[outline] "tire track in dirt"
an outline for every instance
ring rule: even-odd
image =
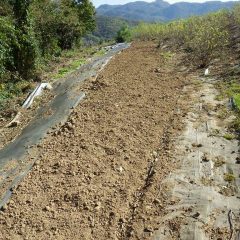
[[[164,57],[154,43],[135,43],[131,48],[116,56],[99,76],[86,82],[82,89],[86,92],[87,98],[76,109],[63,127],[47,137],[43,143],[38,146],[42,154],[32,171],[14,193],[12,199],[7,207],[0,215],[0,238],[5,239],[129,239],[147,239],[158,225],[159,219],[164,213],[164,207],[169,203],[161,182],[177,165],[175,161],[170,162],[168,156],[174,144],[173,138],[176,133],[180,131],[182,125],[180,120],[186,105],[184,101],[178,100],[181,95],[181,90],[188,80],[185,73],[181,71],[180,56],[175,56],[170,59]]]

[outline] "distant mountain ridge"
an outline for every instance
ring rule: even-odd
[[[170,21],[176,19],[182,18],[186,18],[193,15],[201,15],[212,12],[217,11],[221,9],[229,9],[233,7],[238,1],[220,2],[222,1],[211,1],[203,3],[179,2],[177,3],[171,4],[163,0],[158,0],[149,3],[142,1],[131,2],[123,5],[110,5],[106,4],[102,5],[97,8],[97,14],[107,16],[114,17],[118,17],[130,20],[139,21]]]

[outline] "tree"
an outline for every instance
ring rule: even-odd
[[[59,10],[58,3],[53,1],[45,0],[37,0],[39,1],[34,1],[32,5],[30,7],[30,11],[31,17],[33,20],[34,31],[39,45],[39,49],[42,57],[47,57],[47,58],[58,53],[60,50],[57,37],[58,21],[60,21],[61,17],[62,16],[58,16],[59,14]]]
[[[95,15],[96,13],[95,8],[92,3],[88,0],[76,0],[76,5],[78,9],[78,13],[79,21],[80,22],[83,29],[83,34],[85,34],[89,32],[94,30],[96,26]]]
[[[9,18],[0,16],[0,82],[4,81],[9,80],[9,75],[8,73],[14,69],[13,50],[13,46],[17,45],[16,33],[12,20]]]
[[[12,13],[11,5],[9,4],[9,0],[1,0],[0,5],[0,16],[10,16]]]
[[[131,33],[129,27],[125,25],[126,26],[124,26],[119,30],[117,34],[116,41],[120,43],[123,42],[127,42],[131,40]]]
[[[29,11],[30,5],[32,1],[30,0],[10,0],[10,3],[12,6],[16,32],[18,41],[18,45],[16,45],[13,52],[14,58],[14,63],[16,70],[22,78],[27,79],[32,78],[34,74],[34,70],[36,69],[36,65],[38,57],[38,47],[37,43],[33,29],[32,23],[32,19],[30,18]]]
[[[94,20],[95,9],[91,2],[87,0],[63,0],[59,1],[43,0],[38,0],[33,4],[31,9],[33,18],[35,19],[35,30],[40,40],[41,49],[42,49],[44,53],[48,52],[50,54],[59,47],[62,49],[68,49],[72,48],[75,43],[84,35],[88,32],[93,30],[95,26],[95,18]]]

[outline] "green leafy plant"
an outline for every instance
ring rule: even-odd
[[[131,32],[128,26],[123,26],[118,32],[117,34],[116,41],[119,43],[125,42],[129,42],[131,39]]]
[[[7,76],[9,72],[10,71],[14,69],[14,67],[13,46],[17,46],[18,45],[17,40],[16,31],[14,27],[13,23],[11,19],[7,17],[0,17],[0,83],[9,79],[9,76]]]
[[[223,135],[223,137],[227,140],[232,140],[236,137],[232,134],[226,133],[228,134]]]

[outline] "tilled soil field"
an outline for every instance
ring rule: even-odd
[[[182,128],[181,119],[186,107],[186,96],[182,96],[182,89],[188,82],[187,75],[179,66],[179,56],[170,56],[157,48],[155,43],[135,43],[131,47],[115,57],[97,78],[86,81],[82,87],[87,96],[74,111],[66,124],[49,136],[38,147],[41,154],[32,171],[15,191],[10,202],[0,214],[0,239],[96,239],[100,240],[113,239],[150,239],[153,232],[158,229],[159,222],[164,213],[164,207],[171,203],[161,182],[177,165],[172,156],[170,161],[169,153],[174,144],[174,137]]]

